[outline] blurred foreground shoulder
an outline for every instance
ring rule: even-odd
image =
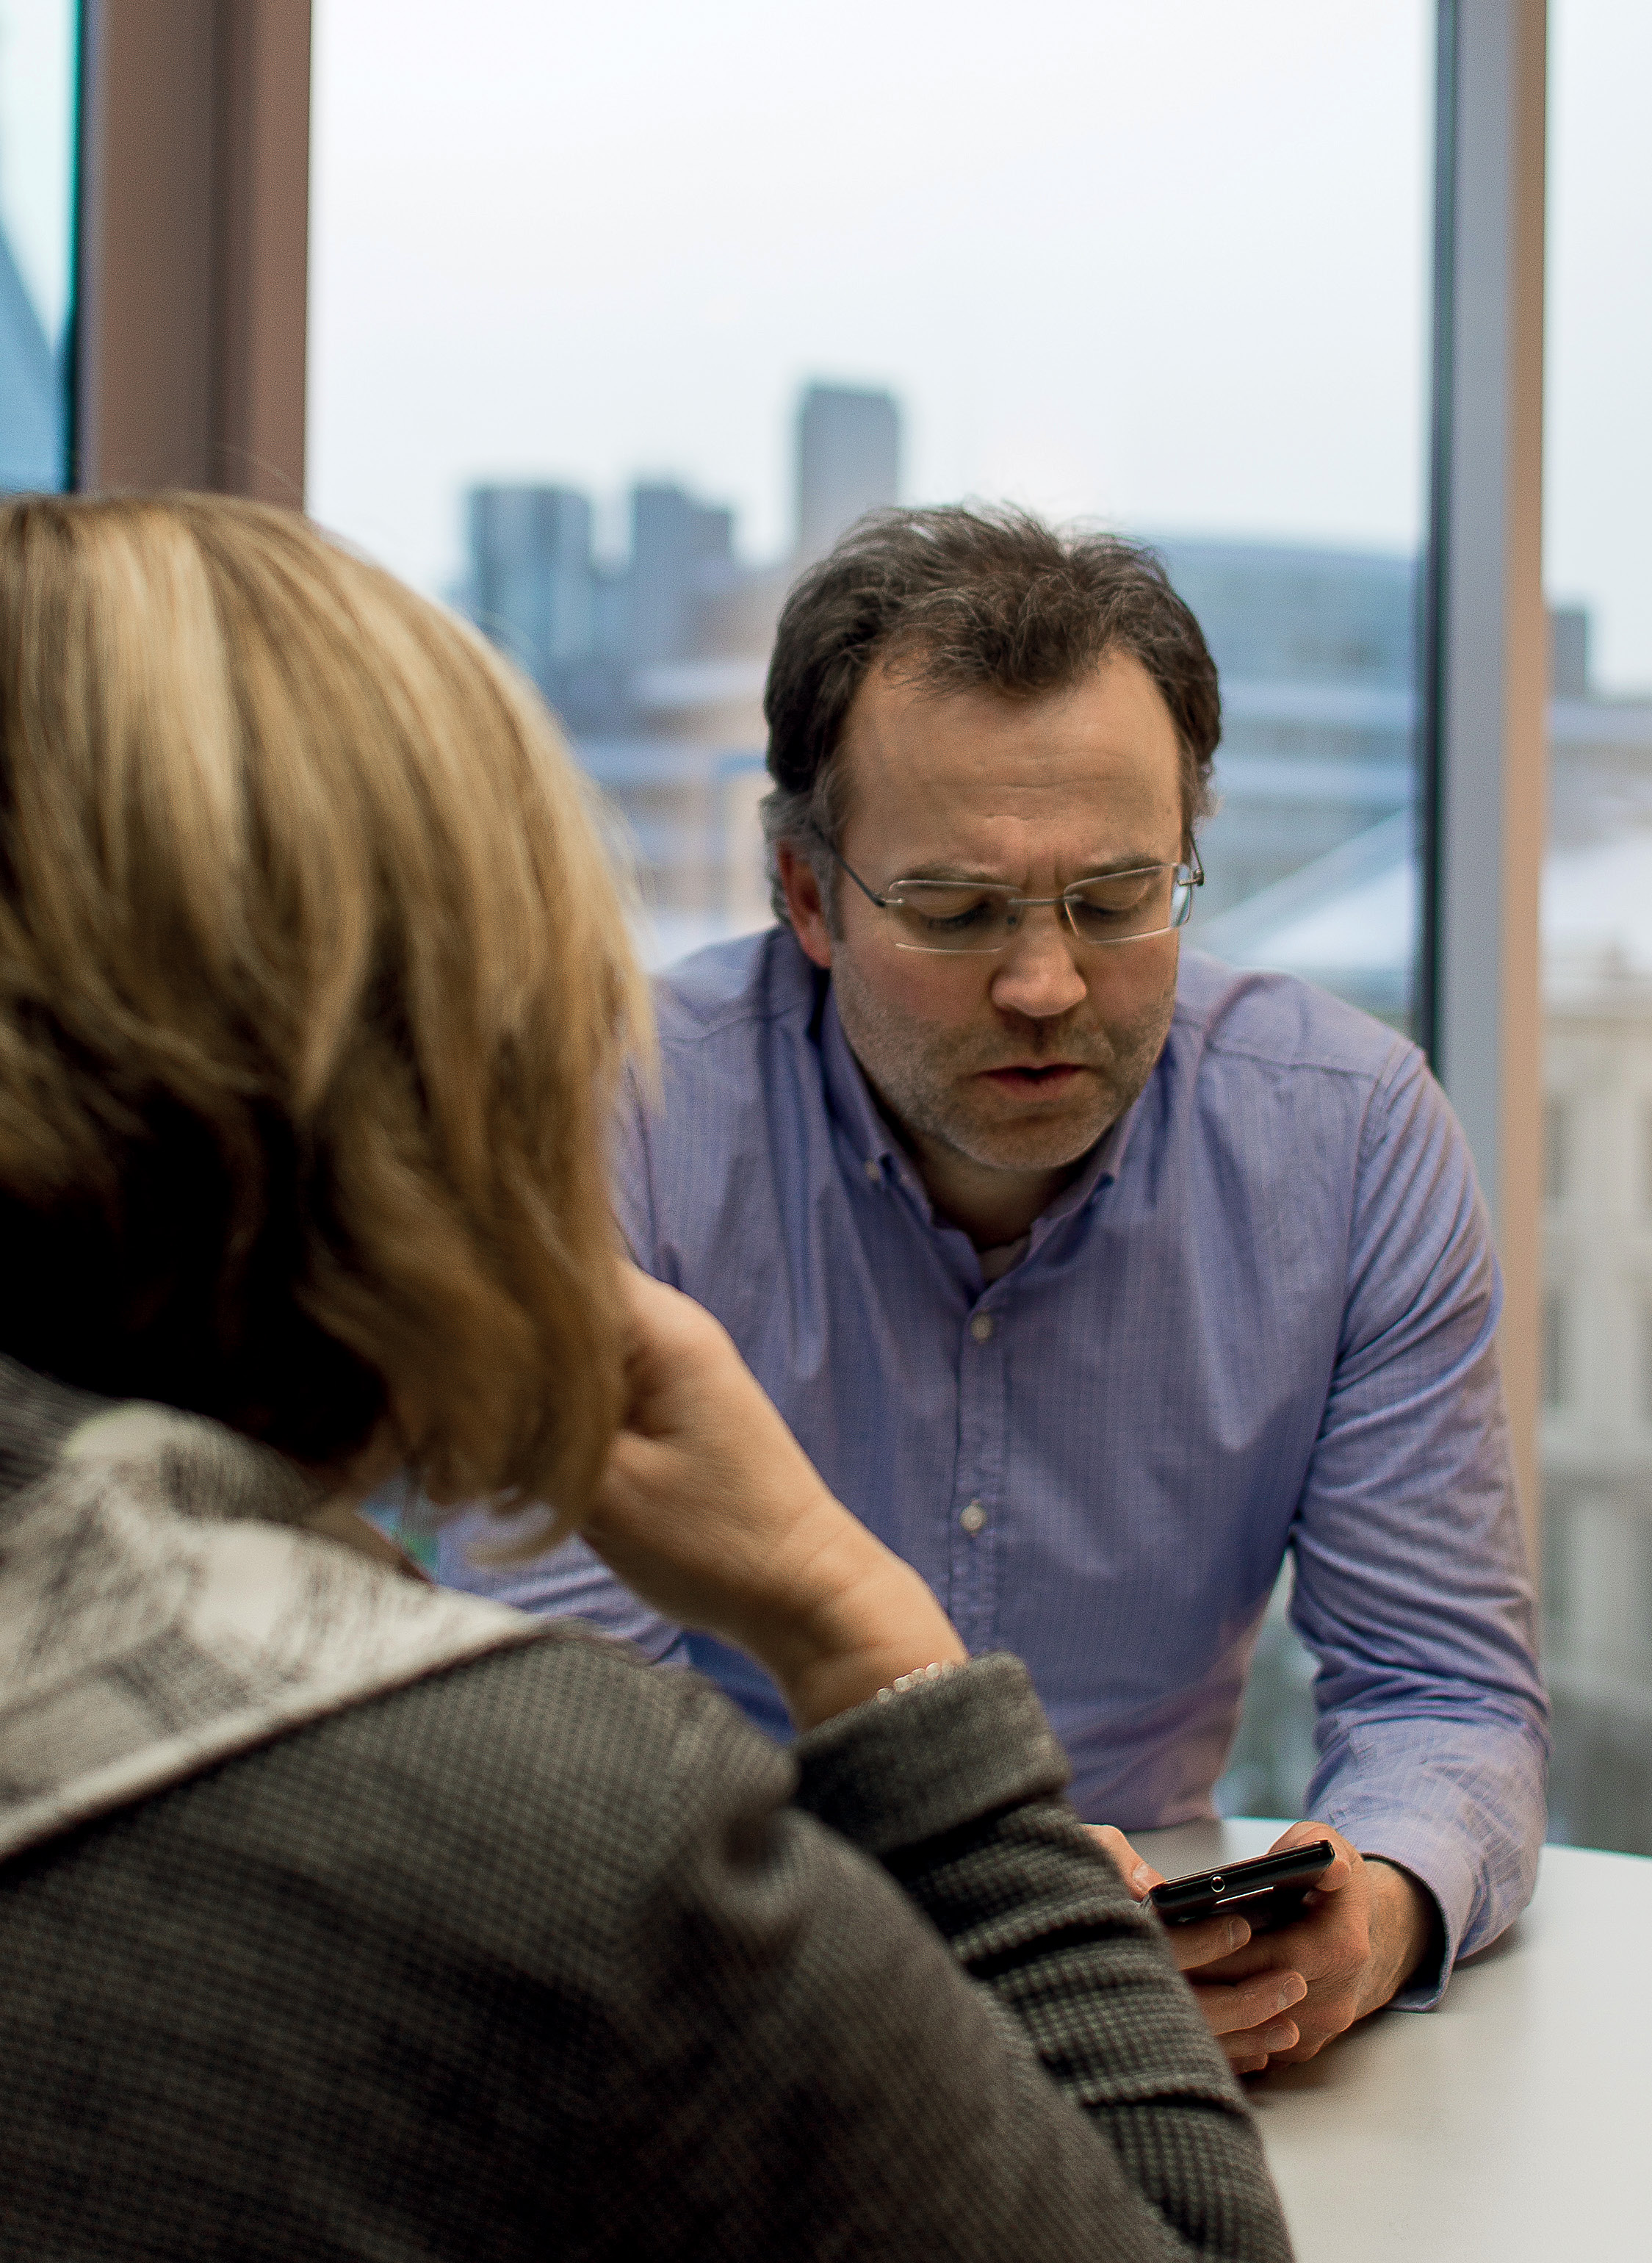
[[[610,2139],[639,1985],[629,1956],[674,1855],[668,1821],[686,1730],[709,1724],[718,1781],[761,1809],[784,1801],[794,1771],[715,1691],[571,1624],[555,1624],[537,1642],[490,1653],[315,1722],[0,1866],[0,1961],[11,1977],[0,2005],[0,2252],[42,2257],[95,2252],[114,2263],[414,2253],[434,2259],[597,2252],[600,2207],[617,2168]]]
[[[1289,2252],[1252,2124],[1153,1930],[1057,1793],[1066,1768],[1017,1661],[984,1659],[884,1707],[870,1703],[809,1733],[794,1755],[770,1744],[711,1686],[561,1623],[539,1641],[479,1659],[312,1725],[58,1841],[0,1870],[0,2251],[129,2263],[276,2263],[304,2256],[626,2257],[628,2263],[944,2254],[956,2263],[1117,2263],[1203,2256],[1276,2263]],[[97,2035],[97,2052],[77,2054],[66,2098],[63,2038]]]

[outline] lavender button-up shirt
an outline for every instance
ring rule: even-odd
[[[1024,1257],[990,1283],[967,1235],[940,1219],[875,1105],[840,1026],[829,984],[781,929],[690,958],[660,985],[664,1103],[632,1126],[620,1170],[622,1213],[638,1262],[717,1313],[832,1489],[926,1577],[970,1648],[1020,1654],[1071,1759],[1079,1811],[1131,1830],[1204,1817],[1230,1746],[1259,1621],[1288,1550],[1295,1556],[1294,1623],[1317,1659],[1318,1763],[1306,1810],[1418,1874],[1439,1902],[1451,1958],[1496,1936],[1530,1896],[1542,1833],[1547,1718],[1493,1337],[1500,1285],[1462,1132],[1414,1046],[1298,980],[1237,972],[1185,951],[1172,1034],[1145,1091],[1032,1230]],[[489,1574],[466,1564],[463,1525],[444,1536],[443,1576],[543,1609],[572,1611],[712,1673],[761,1724],[784,1732],[778,1695],[749,1660],[653,1618],[577,1542],[542,1565]]]

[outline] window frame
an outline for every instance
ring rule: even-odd
[[[1538,1437],[1542,1393],[1543,1081],[1539,913],[1547,806],[1547,641],[1541,575],[1547,0],[1439,0],[1437,13],[1435,201],[1429,510],[1419,641],[1420,907],[1415,1028],[1466,1132],[1491,1219],[1505,1283],[1500,1346],[1519,1490],[1533,1567],[1540,1565]]]
[[[82,16],[79,197],[73,483],[78,490],[165,486],[242,494],[301,506],[304,495],[311,24],[311,0],[85,0]]]

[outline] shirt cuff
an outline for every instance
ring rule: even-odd
[[[1436,1961],[1431,1959],[1390,2000],[1392,2008],[1413,2012],[1436,2009],[1443,1997],[1479,1893],[1479,1881],[1455,1833],[1433,1829],[1418,1815],[1369,1814],[1342,1811],[1332,1802],[1326,1817],[1365,1856],[1380,1858],[1405,1870],[1427,1891],[1435,1905],[1442,1948]]]
[[[996,1654],[978,1659],[884,1702],[872,1701],[852,1709],[798,1737],[792,1751],[800,1772],[795,1803],[869,1853],[884,1859],[989,1814],[1064,1792],[1071,1775],[1065,1755],[1050,1728],[1024,1666],[1012,1655]]]

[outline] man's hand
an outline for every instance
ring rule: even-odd
[[[1326,1823],[1307,1821],[1293,1825],[1269,1851],[1279,1852],[1324,1838],[1336,1848],[1336,1859],[1309,1896],[1301,1918],[1273,1932],[1252,1936],[1237,1914],[1166,1929],[1167,1939],[1207,2020],[1237,2071],[1259,2072],[1273,2060],[1292,2064],[1312,2057],[1333,2037],[1389,2000],[1421,1963],[1436,1934],[1433,1898],[1405,1870],[1378,1857],[1367,1858]],[[1116,1830],[1100,1826],[1093,1833],[1138,1900],[1164,1881]]]

